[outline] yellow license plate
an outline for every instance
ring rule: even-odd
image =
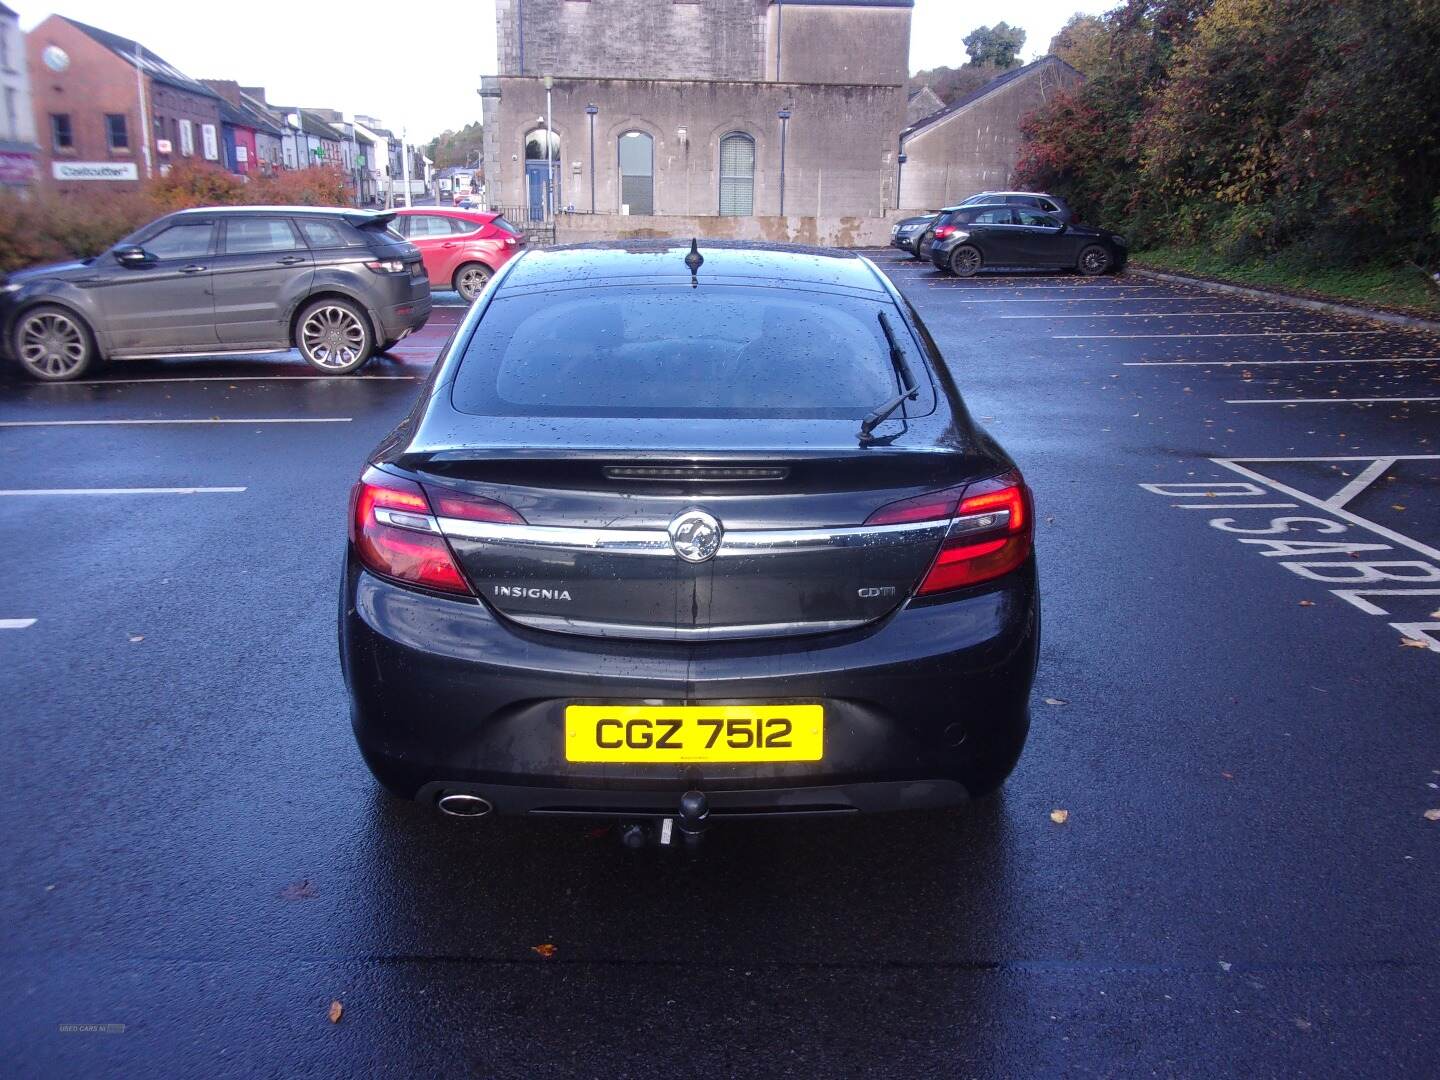
[[[823,753],[823,706],[816,704],[793,705],[641,706],[609,705],[567,705],[565,716],[567,761],[593,763],[752,763],[820,761]]]

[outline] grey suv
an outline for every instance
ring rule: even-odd
[[[159,218],[93,259],[34,268],[10,275],[0,289],[0,330],[5,352],[39,380],[61,381],[78,378],[102,358],[125,359],[299,350],[310,365],[326,374],[346,374],[425,324],[431,309],[430,289],[419,250],[388,227],[395,215],[347,208],[295,207],[202,207]]]

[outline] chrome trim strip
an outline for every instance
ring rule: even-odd
[[[283,353],[291,351],[288,347],[262,347],[254,349],[240,349],[214,350],[195,352],[141,353],[118,352],[114,354],[117,359],[127,360],[140,359],[164,359],[264,355]],[[217,381],[224,376],[216,376]]]
[[[769,530],[751,530],[726,532],[716,557],[797,553],[826,550],[888,546],[930,539],[929,534],[937,541],[944,536],[950,525],[948,519],[875,526],[862,526],[821,529]]]
[[[592,551],[601,553],[676,556],[666,530],[607,529],[522,525],[440,517],[438,521],[440,531],[447,536],[522,547],[535,547],[553,550]]]
[[[505,524],[444,517],[438,519],[439,530],[446,536],[514,546],[603,553],[677,557],[666,531],[645,529],[611,529]],[[880,546],[933,539],[937,542],[951,526],[948,519],[877,526],[852,526],[822,529],[743,530],[725,532],[715,557],[780,554]]]
[[[600,637],[679,641],[702,640],[721,640],[738,638],[794,636],[832,632],[861,626],[872,620],[866,619],[714,626],[695,628],[671,627],[592,621],[552,615],[502,612],[503,617],[533,629]]]

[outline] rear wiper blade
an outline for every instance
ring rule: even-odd
[[[862,441],[871,439],[874,429],[900,407],[905,401],[916,397],[919,390],[918,382],[914,377],[886,314],[882,310],[878,317],[890,349],[890,359],[902,384],[902,392],[894,398],[880,405],[865,416],[861,423],[859,437]]]

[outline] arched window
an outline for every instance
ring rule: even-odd
[[[536,128],[527,133],[524,140],[526,190],[529,219],[538,221],[551,218],[559,201],[560,169],[560,141],[558,135],[543,128]],[[547,141],[549,148],[548,156],[546,152]]]
[[[649,215],[654,213],[653,156],[653,138],[644,132],[630,131],[621,135],[618,140],[618,154],[620,177],[620,202],[627,206],[630,214]]]
[[[722,216],[749,216],[753,214],[754,172],[756,148],[754,138],[741,132],[733,132],[721,138],[720,147],[719,212]]]

